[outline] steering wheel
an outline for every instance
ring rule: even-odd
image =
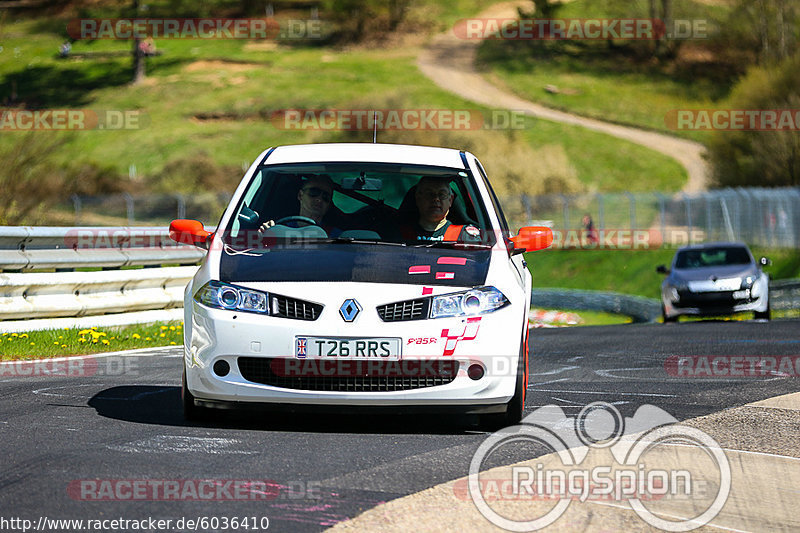
[[[310,225],[319,226],[319,224],[313,219],[308,217],[302,216],[296,215],[298,216],[288,216],[275,221],[275,224],[281,224],[288,221],[303,222],[310,224]]]

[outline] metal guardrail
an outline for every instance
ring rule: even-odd
[[[184,289],[197,270],[196,266],[184,266],[147,269],[136,269],[88,272],[32,273],[0,273],[0,320],[59,317],[73,317],[182,307]]]
[[[196,264],[206,253],[193,246],[180,245],[169,239],[166,227],[18,227],[0,226],[0,271],[24,271],[53,269],[64,270],[89,267],[118,268],[133,266],[158,266],[166,264],[179,265]]]
[[[197,266],[173,266],[178,265],[194,265],[205,256],[205,252],[193,246],[179,245],[169,238],[167,229],[163,227],[75,227],[0,227],[0,320],[61,318],[167,309],[182,307],[184,289],[196,270]],[[86,268],[96,269],[92,271],[74,271]],[[162,267],[158,268],[131,268],[127,267]],[[38,272],[52,269],[57,272]]]
[[[630,316],[634,322],[654,322],[661,318],[660,300],[611,292],[566,289],[532,289],[532,305],[537,307],[572,310],[587,310],[600,311]],[[781,310],[800,309],[800,279],[786,279],[784,280],[771,280],[769,288],[770,298],[770,306],[772,310]]]
[[[196,266],[162,266],[167,265],[194,265],[205,255],[204,251],[191,246],[178,245],[169,239],[167,229],[160,227],[73,228],[57,227],[0,227],[0,320],[76,317],[114,313],[181,308],[184,288],[196,271]],[[534,289],[532,293],[533,306],[577,310],[599,310],[631,316],[636,322],[656,321],[660,316],[660,304],[658,300],[609,292],[559,289]],[[770,285],[771,307],[776,310],[800,309],[800,279],[772,281]],[[103,267],[101,271],[79,272],[73,270],[88,267]],[[163,267],[123,269],[130,266]],[[32,272],[54,268],[57,272]]]
[[[779,310],[800,309],[800,279],[787,279],[783,280],[778,280],[770,281],[770,305],[773,310]]]
[[[660,302],[654,299],[609,292],[566,289],[533,289],[531,305],[538,307],[574,310],[590,310],[607,312],[629,316],[636,322],[653,322],[661,318]]]

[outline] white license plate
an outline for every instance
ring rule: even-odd
[[[401,359],[401,338],[357,338],[325,337],[299,337],[295,337],[295,357],[299,359],[361,360],[372,360],[397,361]]]
[[[739,289],[741,285],[741,278],[728,278],[726,279],[719,279],[715,281],[710,280],[694,281],[688,282],[688,287],[691,292],[711,292],[734,291]]]

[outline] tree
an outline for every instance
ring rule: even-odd
[[[133,40],[133,48],[132,52],[133,58],[133,71],[132,82],[135,84],[139,83],[145,78],[145,60],[143,51],[141,48],[141,41],[136,35]],[[139,13],[139,0],[133,0],[132,13],[133,11],[133,17],[137,17]]]
[[[739,0],[732,10],[726,23],[722,25],[725,40],[727,45],[741,51],[752,53],[759,65],[783,60],[791,56],[797,51],[800,40],[800,11],[795,0]]]
[[[64,193],[65,178],[62,170],[49,159],[64,145],[67,139],[63,136],[48,135],[41,132],[30,132],[25,135],[20,135],[15,141],[7,142],[0,155],[3,164],[0,168],[0,189],[3,193],[0,197],[0,225],[16,225],[27,220],[33,211],[43,204]],[[16,133],[6,133],[5,136],[16,136]]]

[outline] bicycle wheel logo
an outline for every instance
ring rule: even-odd
[[[526,417],[521,424],[501,430],[491,435],[479,446],[470,463],[468,489],[470,497],[481,514],[494,525],[515,532],[535,531],[552,524],[565,513],[573,501],[626,504],[643,520],[653,527],[672,532],[690,531],[708,523],[720,512],[730,493],[731,469],[727,458],[716,441],[700,430],[676,424],[677,420],[660,408],[650,405],[641,406],[632,417],[626,418],[610,403],[596,402],[585,406],[575,418],[567,417],[561,408],[552,405],[538,409]],[[510,450],[519,450],[522,445],[544,450],[535,460],[488,469]],[[520,513],[508,513],[503,502],[507,501],[538,503],[524,508],[530,514],[521,519]]]

